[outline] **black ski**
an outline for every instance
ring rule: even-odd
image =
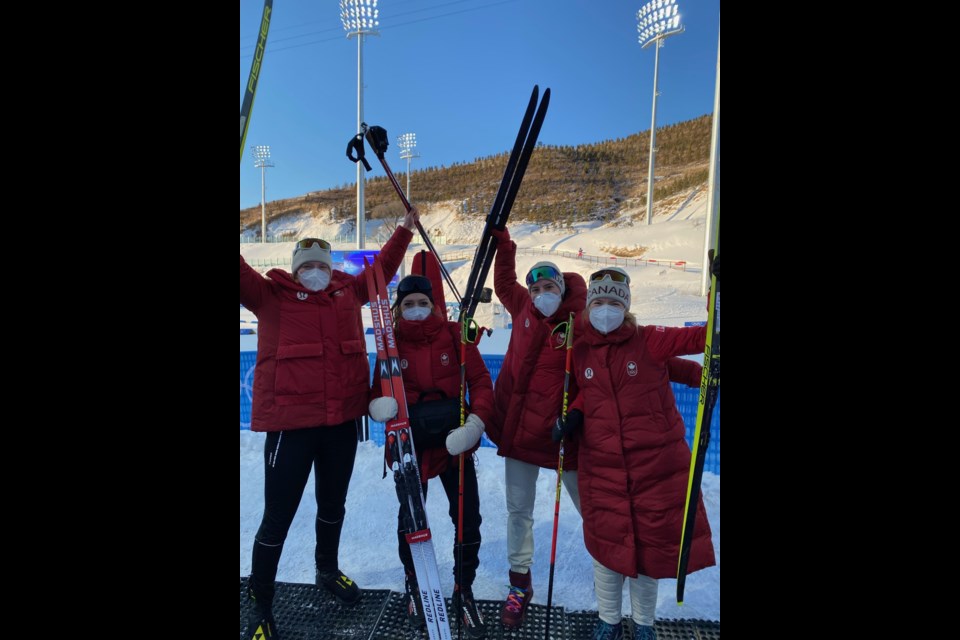
[[[481,298],[483,287],[495,256],[497,241],[489,232],[494,228],[502,230],[505,226],[531,156],[534,149],[549,105],[550,89],[546,89],[538,107],[537,102],[539,87],[535,85],[510,156],[499,188],[488,216],[477,248],[460,309],[460,318],[473,318]]]
[[[265,0],[257,43],[240,112],[240,157],[241,161],[257,86],[260,74],[271,17],[273,0]]]

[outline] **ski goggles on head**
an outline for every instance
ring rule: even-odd
[[[595,282],[603,280],[606,277],[615,282],[620,282],[629,285],[630,283],[630,279],[629,275],[618,270],[610,269],[603,269],[594,273],[590,277],[590,282]]]
[[[559,277],[562,278],[562,273],[558,270],[549,266],[542,266],[531,270],[526,277],[526,286],[531,286],[536,282],[543,279],[555,279]]]
[[[332,250],[330,243],[324,240],[316,238],[306,238],[296,242],[295,251],[305,250],[311,248],[314,244],[318,244],[323,250],[330,251]]]
[[[402,296],[413,293],[421,293],[429,295],[432,294],[432,285],[430,280],[426,277],[414,275],[410,275],[403,278],[398,284],[397,293]]]

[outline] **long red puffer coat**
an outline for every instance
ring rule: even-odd
[[[552,442],[551,432],[562,407],[566,352],[564,347],[566,327],[570,312],[578,313],[584,309],[586,297],[586,283],[578,273],[564,273],[565,291],[560,307],[551,318],[545,318],[534,306],[527,288],[517,282],[515,267],[516,244],[511,241],[498,246],[494,276],[496,294],[511,316],[513,324],[510,342],[495,388],[496,416],[487,430],[488,436],[498,447],[499,455],[547,468],[556,468],[560,444]],[[570,471],[577,471],[577,444],[572,441],[566,443],[564,469]],[[570,399],[576,396],[575,381],[571,378]]]
[[[579,436],[579,486],[586,547],[594,558],[608,568],[626,576],[643,575],[658,579],[676,577],[685,498],[691,453],[685,439],[685,428],[668,381],[670,357],[704,352],[705,328],[637,327],[629,323],[604,336],[593,328],[584,312],[575,327],[580,336],[574,345],[573,364],[580,392],[572,408],[584,411],[584,423]],[[688,568],[691,572],[716,564],[709,526],[701,497],[697,507],[697,517]]]

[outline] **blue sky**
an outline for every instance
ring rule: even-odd
[[[653,45],[642,50],[637,41],[636,12],[645,2],[635,0],[380,0],[380,36],[364,38],[364,120],[387,129],[391,143],[385,157],[403,185],[406,161],[400,159],[396,139],[400,133],[416,132],[419,158],[412,161],[412,195],[416,203],[416,170],[431,166],[445,166],[507,151],[512,145],[532,87],[552,88],[551,104],[539,139],[546,144],[571,145],[624,137],[650,128],[654,63]],[[357,39],[347,39],[341,24],[338,0],[276,0],[264,62],[240,171],[240,208],[254,206],[260,202],[260,170],[254,167],[250,145],[270,144],[275,167],[267,170],[267,201],[356,182],[356,168],[345,156],[346,143],[356,131]],[[660,53],[660,95],[657,108],[657,127],[701,116],[713,110],[720,13],[720,0],[678,0],[685,32],[667,39]],[[263,0],[240,0],[240,103],[249,72]],[[372,177],[385,174],[371,154]]]

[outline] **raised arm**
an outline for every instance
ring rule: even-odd
[[[516,250],[516,245],[510,238],[509,232],[505,229],[501,231],[494,229],[490,232],[498,241],[494,270],[494,287],[496,295],[509,313],[514,316],[522,310],[524,302],[530,299],[527,288],[518,283],[515,264]]]
[[[267,293],[269,285],[266,279],[246,263],[242,255],[240,255],[240,303],[245,307],[251,311],[256,312],[261,305],[264,297]]]
[[[383,246],[377,259],[381,266],[385,281],[389,282],[397,272],[412,238],[415,227],[415,223],[419,218],[418,208],[414,207],[405,217],[403,224],[396,229],[391,237]],[[353,283],[355,293],[362,304],[370,301],[366,279],[366,268],[356,278]]]

